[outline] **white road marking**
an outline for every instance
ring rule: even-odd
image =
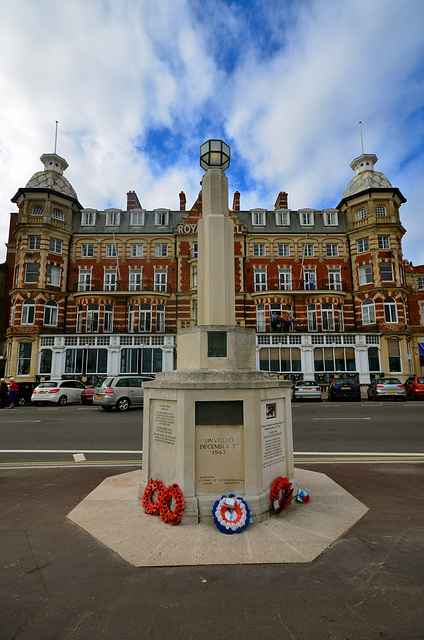
[[[69,453],[74,454],[76,449],[70,450],[46,450],[24,449],[13,449],[9,450],[0,450],[0,453]],[[105,454],[139,454],[143,452],[139,450],[101,450],[84,450],[80,453],[88,454],[86,453]]]
[[[372,418],[368,417],[339,417],[341,418],[333,417],[313,417],[313,420],[369,420]]]
[[[86,459],[85,455],[82,453],[76,453],[78,454],[73,454],[73,457],[76,462],[78,462],[85,461]]]

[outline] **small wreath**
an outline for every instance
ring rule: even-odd
[[[142,506],[145,512],[152,515],[159,515],[161,510],[161,500],[165,487],[162,481],[158,479],[156,480],[151,479],[148,483],[143,493],[142,500]],[[155,491],[157,491],[156,501],[152,503],[152,496]]]
[[[226,534],[241,533],[243,529],[247,528],[250,521],[251,514],[246,502],[241,497],[235,498],[234,494],[230,494],[229,500],[224,494],[221,499],[216,501],[212,510],[214,517],[214,522],[216,526],[221,532]]]
[[[177,483],[164,488],[159,497],[160,505],[160,513],[162,521],[171,525],[178,524],[182,517],[185,504],[182,492]],[[173,497],[175,503],[173,512],[169,509],[169,503]]]
[[[293,491],[292,486],[288,479],[285,476],[284,478],[280,476],[273,483],[271,488],[270,495],[271,505],[275,513],[278,514],[289,506],[293,495]]]

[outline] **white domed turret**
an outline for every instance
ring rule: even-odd
[[[362,155],[354,159],[350,165],[355,172],[355,175],[345,189],[342,196],[342,200],[347,197],[351,196],[371,188],[391,188],[391,185],[386,176],[382,173],[374,170],[374,166],[378,159],[375,154],[362,154]]]
[[[34,174],[27,184],[25,188],[31,188],[50,189],[71,197],[77,200],[77,195],[72,186],[63,173],[69,165],[66,160],[54,153],[49,154],[43,154],[40,159],[44,165],[44,170]]]

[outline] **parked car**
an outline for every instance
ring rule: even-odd
[[[331,401],[342,399],[358,401],[361,401],[361,393],[360,386],[354,378],[334,378],[328,390],[328,399]]]
[[[18,389],[15,394],[15,405],[23,406],[31,402],[32,393],[34,389],[38,384],[34,382],[18,382]],[[9,394],[7,392],[6,400],[6,404],[10,404]]]
[[[398,398],[403,401],[407,400],[406,390],[404,386],[398,378],[382,378],[378,379],[375,379],[369,386],[367,391],[368,399],[376,401],[379,398],[389,397]]]
[[[85,386],[77,380],[64,380],[54,381],[50,380],[50,381],[41,382],[33,391],[31,399],[31,402],[35,404],[46,402],[55,403],[64,406],[70,403],[81,403],[81,393]]]
[[[143,405],[144,401],[144,396],[143,383],[154,379],[154,376],[149,376],[145,375],[135,376],[122,375],[120,376],[109,376],[102,380],[96,385],[92,404],[100,406],[105,410],[110,410],[115,407],[118,411],[127,411],[131,405]]]
[[[296,382],[293,388],[293,400],[312,399],[316,400],[321,401],[322,397],[322,392],[320,386],[314,381],[301,380]]]
[[[408,398],[411,398],[417,400],[424,400],[424,377],[415,375],[406,380],[404,384],[406,392]]]
[[[93,403],[94,391],[94,387],[87,387],[82,390],[81,395],[81,400],[83,404],[91,404]]]

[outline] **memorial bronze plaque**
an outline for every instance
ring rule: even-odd
[[[243,401],[196,401],[195,406],[195,425],[244,425],[243,414]]]

